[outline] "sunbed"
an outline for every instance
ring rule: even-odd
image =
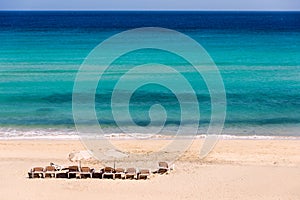
[[[119,168],[115,169],[115,178],[121,178],[121,179],[125,178],[125,172],[124,168]]]
[[[111,167],[104,167],[106,168],[102,169],[102,179],[106,176],[112,176],[113,179],[115,179],[114,169]]]
[[[80,172],[80,178],[87,176],[86,175],[90,177],[91,179],[93,174],[93,169],[92,169],[88,167],[81,167]]]
[[[167,173],[171,172],[170,171],[170,170],[169,166],[167,162],[159,162],[158,173],[162,174]]]
[[[77,176],[81,176],[80,175],[79,167],[77,166],[69,166],[68,177],[69,178],[71,178],[74,174],[76,179]]]
[[[129,178],[134,179],[136,175],[136,169],[134,168],[127,168],[125,174],[125,179]]]
[[[140,169],[137,176],[137,179],[141,179],[142,178],[146,179],[150,177],[150,173],[151,174],[149,169]]]
[[[35,177],[40,178],[44,178],[44,168],[42,167],[35,167],[33,168],[28,172],[29,178],[37,178]]]
[[[46,166],[44,169],[44,177],[46,178],[48,174],[51,179],[53,177],[56,178],[56,170],[54,166]]]

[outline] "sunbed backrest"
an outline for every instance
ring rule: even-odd
[[[91,172],[91,169],[88,167],[81,167],[81,172]]]
[[[114,169],[111,167],[105,167],[104,170],[104,172],[108,173],[112,173]]]
[[[140,169],[140,174],[150,174],[150,171],[147,169],[142,169],[141,171]]]
[[[136,173],[136,169],[134,168],[127,168],[126,172],[129,173]]]
[[[55,167],[53,166],[46,166],[45,169],[45,171],[55,171]]]
[[[168,168],[168,163],[164,162],[159,162],[159,167],[164,168]]]
[[[79,171],[79,170],[78,166],[69,166],[69,172],[75,172]]]
[[[122,168],[118,168],[114,171],[117,173],[123,173],[125,170]]]
[[[34,172],[38,172],[43,171],[43,167],[34,167],[32,171]]]

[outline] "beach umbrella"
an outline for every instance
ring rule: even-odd
[[[70,156],[68,156],[70,161],[73,162],[78,162],[78,166],[81,167],[81,161],[83,160],[87,160],[93,157],[92,156],[92,155],[90,151],[80,151],[78,152],[73,152],[68,155]]]
[[[128,154],[124,153],[121,151],[113,149],[111,149],[109,150],[104,153],[105,157],[103,158],[108,159],[114,159],[114,170],[115,168],[115,163],[116,159],[118,159],[125,158],[129,156]]]

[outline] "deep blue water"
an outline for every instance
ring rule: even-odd
[[[300,12],[75,12],[0,12],[0,124],[3,132],[12,130],[16,127],[29,129],[51,127],[62,129],[73,126],[72,105],[72,90],[77,71],[89,52],[101,42],[114,34],[133,28],[146,27],[162,27],[176,30],[186,34],[197,41],[204,47],[215,62],[219,69],[224,82],[227,98],[227,113],[224,133],[231,133],[234,128],[237,134],[267,134],[299,135],[300,113]],[[145,50],[125,56],[116,61],[112,67],[112,73],[108,73],[97,91],[96,98],[96,109],[100,123],[106,127],[115,126],[110,107],[110,100],[114,85],[125,70],[137,64],[153,62],[162,63],[177,68],[181,68],[195,89],[200,105],[201,115],[200,126],[206,126],[210,120],[211,103],[207,89],[202,79],[194,75],[189,65],[182,60],[167,53]],[[130,104],[132,117],[136,123],[143,126],[149,123],[148,111],[151,105],[161,103],[168,112],[167,125],[178,126],[180,122],[180,106],[177,100],[170,90],[153,85],[149,85],[139,89],[133,94]]]

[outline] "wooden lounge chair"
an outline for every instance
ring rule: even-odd
[[[65,168],[57,171],[56,172],[56,178],[68,178],[68,169]]]
[[[92,169],[88,167],[81,167],[80,172],[80,178],[87,176],[89,176],[91,179],[93,174],[93,169]]]
[[[134,168],[127,168],[125,174],[125,179],[129,178],[134,179],[136,175],[136,169]]]
[[[69,166],[68,177],[69,178],[73,175],[75,175],[75,179],[77,176],[81,176],[80,175],[79,167],[77,166]]]
[[[94,168],[93,171],[92,178],[97,178],[101,179],[102,177],[103,171],[102,170],[98,171],[97,172]]]
[[[113,179],[115,179],[114,168],[110,167],[104,167],[106,168],[102,169],[102,173],[103,171],[102,175],[102,179],[106,176],[112,176]]]
[[[150,173],[151,174],[149,169],[142,169],[140,170],[139,171],[137,177],[137,179],[141,179],[142,178],[146,179],[150,177]]]
[[[33,168],[28,172],[29,178],[44,178],[44,171],[43,167],[35,167]]]
[[[158,173],[162,174],[167,173],[171,172],[170,171],[170,169],[167,162],[159,162]]]
[[[115,178],[121,178],[121,179],[125,178],[125,170],[122,168],[117,168],[115,171]]]
[[[44,177],[46,178],[48,174],[51,179],[53,177],[56,178],[56,170],[54,166],[46,166],[44,170]]]

